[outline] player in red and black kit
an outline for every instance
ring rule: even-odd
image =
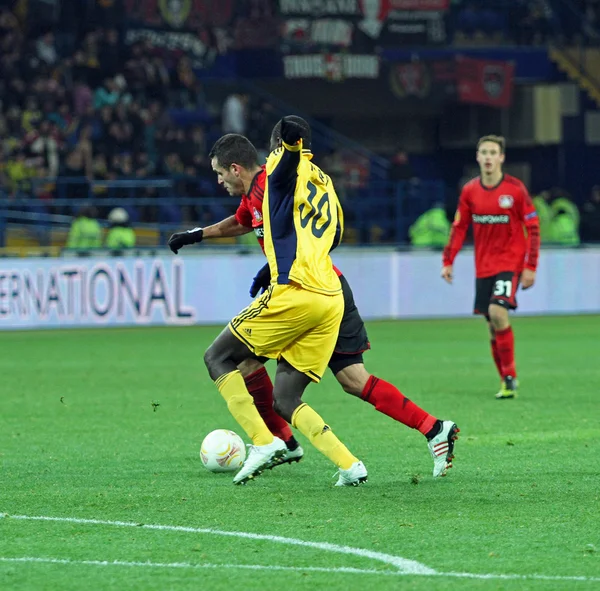
[[[447,282],[452,283],[453,275],[453,261],[463,244],[469,225],[473,223],[475,253],[476,287],[474,313],[484,315],[489,324],[492,355],[502,381],[501,389],[496,395],[497,399],[515,398],[518,386],[514,350],[514,335],[509,319],[509,311],[517,308],[516,293],[520,283],[525,290],[534,285],[540,245],[539,219],[528,192],[522,181],[501,172],[505,157],[505,139],[500,136],[488,135],[479,140],[477,150],[477,161],[480,167],[481,175],[467,183],[462,190],[448,245],[444,248],[442,276]]]
[[[377,410],[406,425],[421,432],[427,438],[428,446],[434,462],[433,477],[444,476],[452,464],[454,445],[459,430],[454,422],[438,420],[408,399],[394,385],[368,373],[363,364],[363,354],[370,346],[364,323],[355,304],[350,286],[340,271],[336,270],[343,288],[345,308],[334,353],[329,363],[329,367],[344,390],[373,405]],[[202,241],[203,239],[242,235],[254,230],[259,242],[263,246],[262,204],[266,180],[265,169],[259,165],[256,151],[247,138],[236,134],[229,134],[218,140],[231,142],[236,159],[222,157],[223,162],[210,155],[212,168],[217,173],[219,181],[231,195],[241,195],[241,202],[236,214],[213,225],[175,234],[169,239],[169,246],[175,253],[184,245]],[[288,463],[301,460],[303,452],[286,421],[276,413],[273,407],[273,386],[264,365],[254,360],[245,360],[239,367],[249,391],[261,416],[273,434],[286,442],[288,450],[282,461]],[[270,283],[269,268],[268,264],[259,271],[252,284],[251,293],[253,297]],[[310,128],[304,119],[297,118],[303,129],[303,145],[310,147]],[[271,139],[271,150],[278,146],[279,132],[276,126]]]

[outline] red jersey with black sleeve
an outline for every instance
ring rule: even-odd
[[[258,241],[264,253],[264,233],[262,209],[266,179],[266,171],[264,165],[253,179],[247,194],[242,195],[241,200],[235,215],[236,219],[240,225],[253,229],[256,235]],[[343,275],[334,265],[334,269],[338,276]]]
[[[536,271],[539,254],[540,241],[539,222],[535,208],[524,184],[516,178],[505,174],[499,184],[493,187],[484,187],[479,176],[465,185],[460,195],[458,207],[448,243],[443,254],[443,266],[451,265],[463,244],[469,225],[473,223],[474,233],[475,261],[476,278],[481,278],[493,276],[501,272],[510,271],[519,274],[526,268]]]
[[[264,253],[264,233],[262,211],[262,207],[266,178],[266,173],[264,165],[253,179],[247,194],[242,195],[241,200],[235,215],[236,219],[240,225],[253,229],[260,245]]]

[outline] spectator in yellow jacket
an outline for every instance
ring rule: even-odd
[[[84,250],[101,247],[101,240],[102,230],[100,225],[96,218],[96,209],[92,206],[83,206],[78,211],[75,219],[72,223],[67,240],[66,247],[71,249]]]
[[[136,236],[134,231],[129,225],[129,213],[123,208],[119,207],[111,210],[108,216],[108,220],[110,224],[110,228],[106,236],[105,243],[106,248],[113,250],[120,250],[134,247],[136,243]]]
[[[447,218],[443,203],[436,203],[431,209],[423,213],[411,226],[409,230],[410,239],[413,246],[434,247],[443,248],[448,240],[451,225]]]

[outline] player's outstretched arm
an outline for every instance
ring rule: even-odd
[[[169,238],[168,245],[171,250],[174,254],[178,254],[178,251],[184,246],[201,242],[203,238],[203,229],[199,227],[194,228],[194,229],[183,232],[175,233]]]
[[[252,228],[244,226],[238,222],[235,215],[233,215],[213,225],[202,228],[198,227],[187,231],[173,234],[168,241],[168,245],[172,252],[176,254],[184,246],[202,242],[204,239],[213,238],[232,237],[242,235],[251,232]]]
[[[252,232],[252,227],[245,226],[238,221],[238,220],[235,214],[217,223],[206,227],[203,230],[203,239],[216,238],[235,237]]]

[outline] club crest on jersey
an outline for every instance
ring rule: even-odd
[[[504,209],[508,209],[512,207],[514,203],[514,199],[512,196],[508,195],[501,195],[499,198],[499,206]]]
[[[254,207],[253,210],[253,214],[256,221],[258,222],[262,221],[262,216],[260,212],[258,211],[256,207]]]

